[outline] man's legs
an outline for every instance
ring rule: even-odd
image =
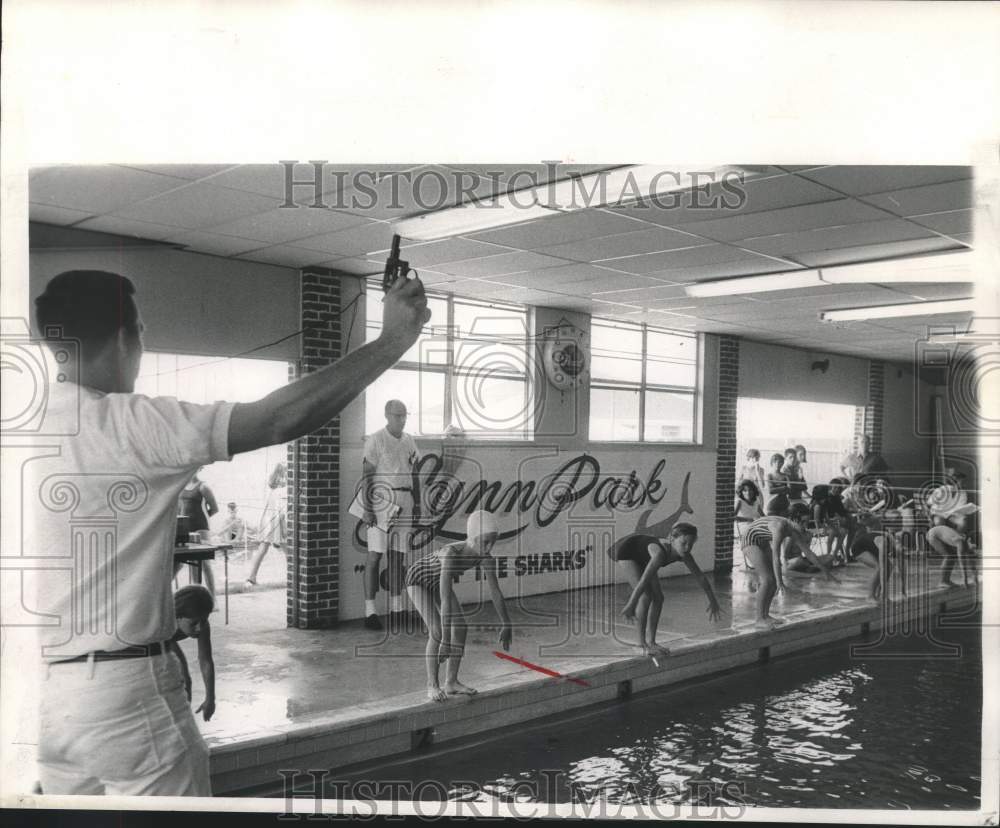
[[[173,655],[163,654],[158,656],[91,663],[52,664],[42,688],[39,751],[39,767],[43,792],[54,795],[93,793],[192,796],[211,796],[207,747],[199,732],[185,694],[179,664]]]

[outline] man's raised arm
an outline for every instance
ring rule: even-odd
[[[234,405],[229,427],[229,453],[236,454],[290,441],[316,430],[334,417],[366,387],[400,359],[418,338],[422,327],[430,318],[422,283],[418,278],[397,281],[384,298],[382,333],[378,339],[348,354],[333,364],[298,380],[252,403]]]

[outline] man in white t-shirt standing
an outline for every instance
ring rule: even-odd
[[[50,616],[38,632],[44,668],[39,695],[39,770],[42,791],[54,795],[89,794],[211,796],[208,753],[189,706],[179,663],[166,646],[177,630],[171,586],[178,495],[198,467],[258,448],[293,440],[324,425],[411,346],[429,315],[420,279],[397,282],[385,296],[381,337],[337,361],[252,403],[198,405],[163,397],[151,398],[133,393],[143,350],[143,326],[131,281],[113,272],[77,270],[56,275],[36,301],[36,323],[60,368],[55,382],[41,390],[48,395],[37,443],[46,450],[25,466],[26,521],[23,542],[27,555],[50,559],[31,575],[36,591],[34,611]]]
[[[396,399],[387,401],[384,410],[387,426],[366,439],[363,463],[362,497],[365,509],[364,520],[367,526],[367,559],[365,573],[365,626],[370,629],[382,630],[375,601],[378,590],[382,555],[387,555],[387,571],[390,596],[390,618],[395,620],[402,611],[403,557],[412,550],[414,509],[419,496],[414,467],[420,456],[415,441],[404,431],[408,413],[404,403]]]

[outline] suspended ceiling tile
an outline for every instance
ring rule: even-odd
[[[98,216],[82,222],[76,226],[80,229],[153,240],[162,240],[181,231],[180,227],[140,221],[114,216]]]
[[[529,252],[515,252],[446,263],[438,266],[439,270],[468,278],[498,276],[513,273],[532,271],[566,265],[564,260]]]
[[[974,233],[968,233],[966,234],[951,234],[951,237],[965,245],[971,248],[974,246]]]
[[[341,257],[316,263],[321,266],[355,276],[371,276],[380,275],[383,269],[380,265],[362,258],[348,257]],[[421,274],[424,285],[436,282],[435,276],[440,278],[440,274]],[[450,280],[455,277],[446,277]]]
[[[693,266],[656,272],[649,274],[655,277],[672,281],[689,283],[744,276],[758,275],[795,270],[789,264],[766,258],[743,253],[741,257],[732,261],[713,264]]]
[[[215,185],[266,195],[278,200],[278,204],[285,203],[287,195],[286,165],[276,162],[267,164],[249,164],[241,165],[214,176],[210,181]],[[320,169],[321,201],[334,209],[337,205],[339,193],[349,188],[352,182],[368,187],[377,175],[401,171],[415,165],[380,164],[376,165],[349,165],[327,162]],[[315,166],[308,163],[296,163],[292,169],[292,177],[294,181],[306,183],[292,187],[292,201],[307,207],[315,202]],[[341,198],[340,203],[347,204],[349,200]]]
[[[921,225],[949,235],[960,234],[968,234],[973,231],[974,219],[974,212],[972,208],[968,209],[943,212],[911,217],[911,221]]]
[[[465,238],[455,237],[438,241],[408,244],[404,239],[401,251],[401,257],[415,267],[445,264],[451,262],[509,252],[504,248]],[[384,248],[378,249],[379,253],[388,252],[391,242],[389,237]]]
[[[923,253],[964,249],[953,241],[939,236],[929,236],[925,238],[894,242],[878,243],[854,247],[846,247],[837,249],[803,252],[796,254],[795,258],[807,267],[819,267],[896,258]]]
[[[888,288],[876,285],[852,285],[843,287],[848,290],[836,290],[836,286],[806,289],[802,291],[778,291],[753,294],[753,301],[768,305],[760,312],[768,313],[770,309],[780,309],[781,313],[788,315],[788,308],[816,308],[820,307],[837,308],[858,306],[875,303],[887,304],[897,300],[906,301],[905,297]]]
[[[361,257],[380,260],[383,264],[387,254],[377,256],[373,251],[386,250],[391,246],[392,230],[388,224],[380,222],[366,222],[358,216],[347,216],[351,220],[361,219],[364,224],[358,224],[348,229],[302,238],[296,241],[296,246],[334,253],[347,257]]]
[[[236,166],[232,164],[126,164],[121,166],[187,180],[197,180],[211,176]]]
[[[547,289],[561,284],[606,278],[622,274],[587,264],[575,263],[552,267],[548,267],[543,270],[504,275],[500,280],[506,283],[527,286],[534,286],[541,289]]]
[[[701,239],[682,232],[657,227],[561,245],[543,248],[538,252],[583,262],[590,262],[611,260],[620,257],[693,246],[707,243]],[[632,221],[632,227],[642,227]]]
[[[235,258],[261,262],[293,268],[299,268],[311,265],[318,265],[327,257],[323,252],[308,250],[289,245],[275,245],[241,254]]]
[[[74,224],[87,218],[93,214],[83,211],[43,204],[29,203],[29,221],[31,221],[63,226]]]
[[[747,307],[752,305],[747,298],[740,296],[698,297],[690,297],[685,294],[683,287],[677,287],[672,289],[681,292],[667,295],[659,291],[650,290],[646,292],[643,304],[649,307],[678,310],[692,308],[702,309],[706,307]]]
[[[280,244],[307,237],[332,233],[362,224],[363,220],[351,214],[335,212],[331,210],[302,207],[279,208],[263,213],[249,216],[211,227],[212,232],[246,238],[256,239],[271,244]],[[314,249],[312,245],[303,244],[299,246]]]
[[[707,221],[733,217],[734,215],[780,209],[797,205],[840,199],[842,195],[820,185],[792,175],[747,181],[742,188],[745,197],[723,190],[720,184],[710,187],[708,197],[703,196],[696,202],[686,198],[674,207],[668,199],[660,198],[660,206],[653,204],[616,208],[617,212],[642,220],[665,226],[675,226],[697,221]]]
[[[219,235],[202,231],[184,231],[167,237],[164,239],[170,243],[184,246],[193,251],[222,256],[231,256],[260,248],[260,242],[256,240],[239,238]]]
[[[645,229],[646,225],[608,211],[598,210],[579,210],[575,212],[543,218],[513,227],[507,227],[473,235],[468,238],[531,250],[547,247]]]
[[[685,249],[654,253],[612,260],[606,263],[624,272],[647,275],[658,274],[668,270],[676,270],[683,267],[691,267],[728,262],[749,258],[747,252],[729,246],[717,244],[711,244]]]
[[[913,216],[945,211],[971,208],[973,204],[973,181],[969,179],[885,192],[866,196],[862,199],[899,216]]]
[[[740,246],[758,252],[781,257],[795,256],[802,253],[924,238],[931,236],[931,231],[900,219],[890,219],[840,227],[785,233],[744,240],[740,242]]]
[[[693,222],[683,226],[686,231],[719,241],[731,241],[811,229],[830,227],[882,220],[887,218],[882,211],[852,199],[841,200],[754,213],[708,222]]]
[[[362,180],[356,187],[343,190],[342,204],[336,207],[372,219],[398,220],[405,217],[445,209],[466,201],[486,198],[495,192],[493,182],[486,179],[477,182],[470,192],[467,188],[467,184],[454,170],[434,165],[428,165],[385,176],[375,183]]]
[[[184,185],[184,181],[177,178],[111,165],[51,167],[29,181],[29,197],[31,202],[53,205],[86,211],[95,214],[110,212],[128,205]]]
[[[799,172],[803,177],[851,195],[867,195],[966,179],[972,178],[972,168],[963,166],[879,165],[865,165],[857,166],[843,165],[825,167],[807,172]]]
[[[631,301],[643,291],[660,286],[664,284],[654,279],[644,276],[624,274],[609,274],[603,278],[561,284],[555,289],[561,292],[587,294],[591,295],[596,298],[626,301]]]
[[[966,283],[937,284],[931,283],[896,283],[891,285],[892,289],[902,296],[904,301],[912,298],[925,301],[929,300],[933,301],[966,298],[971,298],[974,293],[974,283]]]
[[[275,200],[263,196],[201,183],[194,183],[176,191],[151,199],[143,203],[119,210],[115,214],[123,217],[193,229],[202,230],[252,215],[272,211],[276,206]]]

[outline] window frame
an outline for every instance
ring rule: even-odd
[[[605,317],[591,316],[591,327],[598,326],[641,331],[640,381],[602,379],[597,377],[591,371],[590,386],[591,413],[594,390],[638,392],[639,408],[636,439],[596,438],[592,436],[593,416],[588,416],[588,439],[590,443],[619,445],[630,444],[697,446],[702,442],[704,341],[703,334],[671,329],[645,323],[633,322]],[[650,331],[691,339],[695,351],[694,382],[690,387],[664,383],[649,383],[648,378],[648,365],[650,356],[648,352],[648,336]],[[655,440],[646,438],[646,398],[648,392],[674,393],[691,396],[691,440]],[[591,365],[594,360],[593,351],[591,347]]]
[[[534,442],[537,425],[532,402],[536,391],[534,387],[536,371],[530,349],[532,344],[533,310],[531,306],[492,300],[482,300],[427,290],[427,298],[446,302],[447,311],[444,325],[431,323],[431,333],[446,334],[446,360],[442,363],[423,363],[418,360],[401,360],[392,366],[393,370],[419,372],[426,371],[444,376],[444,394],[442,418],[445,428],[454,421],[456,382],[460,377],[469,376],[469,371],[456,365],[456,353],[462,342],[471,340],[457,335],[455,320],[455,305],[459,305],[513,311],[524,316],[525,335],[523,343],[527,370],[523,375],[512,372],[500,375],[502,379],[517,380],[523,384],[523,410],[531,413],[525,419],[524,427],[519,431],[490,432],[482,430],[464,430],[463,439],[493,444],[508,442],[520,444]],[[376,330],[366,312],[365,325],[365,342],[370,342],[369,333],[381,329],[381,321]],[[366,303],[368,291],[381,291],[381,282],[376,280],[365,280]],[[443,433],[414,435],[417,440],[435,440],[443,437]],[[501,343],[512,341],[498,336],[489,338]],[[367,421],[368,402],[366,389],[365,396],[365,416]]]

